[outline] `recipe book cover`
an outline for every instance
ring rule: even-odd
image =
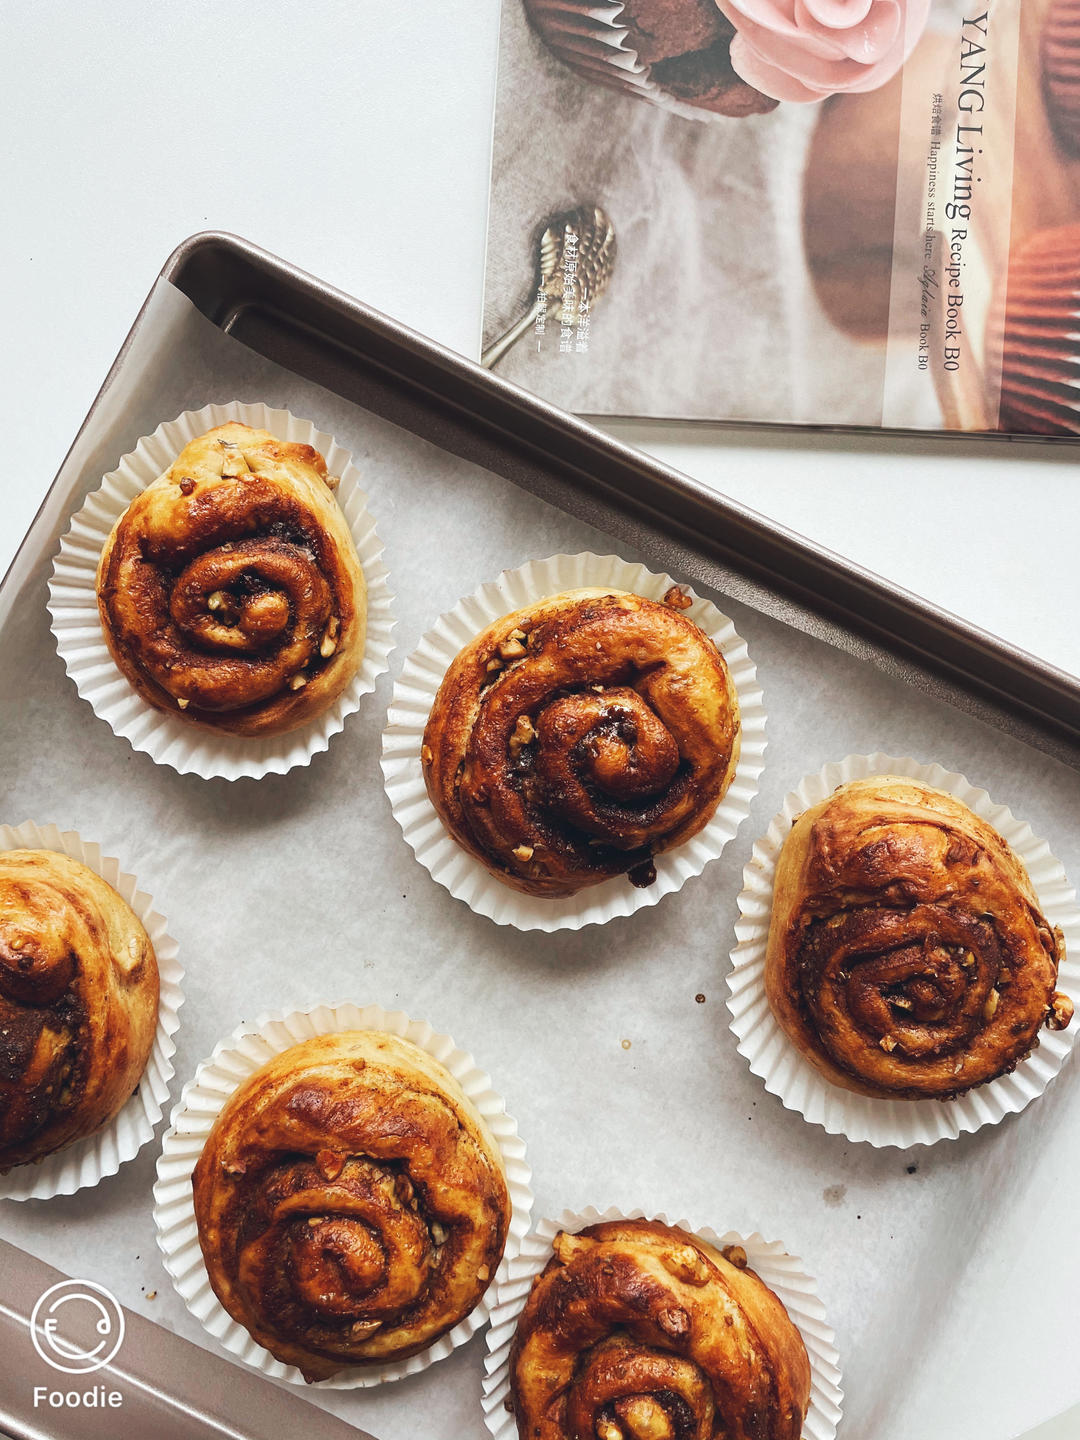
[[[572,411],[585,414],[1080,435],[1080,0],[538,0],[503,0],[485,288],[484,364]]]

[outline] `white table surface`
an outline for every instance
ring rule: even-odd
[[[128,0],[93,6],[45,0],[4,10],[3,152],[0,158],[5,220],[0,236],[4,344],[0,350],[4,461],[0,468],[0,572],[7,566],[159,267],[179,240],[206,227],[242,234],[446,344],[474,356],[478,345],[490,133],[498,27],[498,0],[449,5],[443,0],[310,0],[303,6],[272,0],[159,6]],[[1070,447],[896,444],[621,423],[610,428],[738,499],[1079,675],[1080,488]],[[1080,1435],[1080,1417],[1045,1432],[1047,1440]]]

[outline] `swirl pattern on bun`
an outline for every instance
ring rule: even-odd
[[[43,850],[13,850],[0,855],[0,1173],[39,1160],[102,1129],[119,1111],[137,1088],[151,1051],[158,1018],[159,974],[153,947],[142,925],[121,896],[85,865],[62,854]]]
[[[111,655],[131,684],[147,703],[204,727],[241,736],[280,735],[321,714],[341,695],[361,664],[365,645],[366,597],[364,578],[349,528],[334,497],[323,456],[311,446],[276,440],[271,434],[233,421],[191,441],[164,474],[137,496],[116,523],[102,552],[97,577],[100,616]]]
[[[517,1326],[509,1359],[513,1411],[521,1440],[736,1440],[799,1440],[810,1400],[810,1365],[803,1340],[777,1296],[746,1265],[745,1251],[730,1249],[724,1253],[692,1234],[653,1220],[605,1221],[555,1238],[553,1258],[535,1281]]]
[[[1044,1023],[1060,1029],[1071,1020],[1072,1003],[1054,990],[1064,940],[1046,921],[1022,863],[992,826],[951,795],[908,779],[886,776],[850,782],[796,819],[779,857],[766,959],[766,990],[777,1021],[807,1060],[839,1087],[867,1095],[899,1099],[949,1098],[1008,1073],[1032,1050]]]
[[[675,586],[664,604],[622,591],[586,587],[547,598],[493,622],[460,652],[443,678],[426,727],[421,755],[428,795],[454,839],[502,881],[533,896],[559,897],[627,872],[636,884],[648,884],[655,875],[650,858],[695,835],[711,818],[732,781],[739,754],[739,703],[725,662],[713,642],[683,612],[689,599]]]
[[[477,1112],[446,1068],[411,1043],[382,1032],[356,1031],[315,1037],[277,1055],[239,1087],[218,1115],[193,1174],[193,1192],[200,1243],[212,1287],[227,1312],[280,1361],[298,1367],[309,1382],[329,1378],[344,1367],[395,1361],[422,1351],[469,1314],[482,1298],[502,1256],[509,1226],[510,1202],[500,1151]]]

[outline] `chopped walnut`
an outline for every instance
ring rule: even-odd
[[[486,1282],[490,1277],[490,1267],[485,1264],[478,1267],[477,1272],[477,1278],[481,1281]]]
[[[527,652],[523,640],[512,635],[508,639],[500,643],[498,647],[498,654],[505,661],[510,661],[522,658]]]
[[[207,597],[207,609],[225,625],[234,625],[238,618],[238,612],[232,597],[223,590],[217,590]]]
[[[513,849],[512,853],[517,860],[522,863],[526,863],[532,859],[534,852],[534,847],[529,845],[522,844],[517,846]]]
[[[535,738],[535,730],[531,718],[526,714],[522,714],[517,719],[514,731],[511,735],[509,742],[509,750],[511,757],[516,759],[520,754],[521,750],[531,743]]]
[[[430,765],[433,760],[433,752],[430,746],[424,744],[421,748],[421,757],[423,764]]]
[[[997,989],[991,989],[984,1004],[983,1012],[984,1016],[987,1020],[991,1020],[997,1012],[1000,997]]]
[[[663,603],[678,610],[686,610],[692,606],[693,601],[682,586],[675,584],[664,594]]]
[[[305,687],[307,683],[307,677],[302,674],[298,673],[292,676],[288,682],[288,687],[295,692]]]
[[[1070,1024],[1074,1013],[1074,1006],[1072,1000],[1062,992],[1054,992],[1051,999],[1046,1022],[1049,1028],[1053,1030],[1063,1030]]]
[[[182,494],[186,496],[190,496],[196,488],[196,481],[191,477],[182,477],[179,482],[179,488]]]
[[[748,1262],[748,1257],[744,1247],[737,1245],[728,1245],[722,1249],[721,1253],[728,1263],[739,1269],[745,1269]]]
[[[886,1034],[881,1037],[878,1043],[881,1049],[887,1053],[893,1052],[897,1045],[897,1040],[892,1034]]]
[[[692,1246],[685,1245],[663,1255],[662,1260],[665,1268],[673,1275],[691,1285],[701,1286],[707,1283],[710,1273],[710,1267],[701,1253]]]
[[[344,1154],[327,1149],[316,1152],[316,1167],[320,1175],[329,1182],[335,1181],[341,1174],[345,1166],[346,1158]]]

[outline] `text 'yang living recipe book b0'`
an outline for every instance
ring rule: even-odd
[[[584,414],[1080,436],[1080,0],[632,0],[503,0],[485,291],[484,364],[565,408]]]

